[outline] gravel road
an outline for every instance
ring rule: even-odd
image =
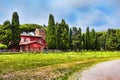
[[[81,77],[80,76],[79,80],[120,80],[120,60],[115,60],[113,61],[109,61],[98,64],[87,70],[83,71],[80,75]]]

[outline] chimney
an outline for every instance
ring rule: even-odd
[[[45,29],[41,28],[42,29],[36,28],[35,32],[35,36],[37,36],[42,37],[45,41],[46,36]]]

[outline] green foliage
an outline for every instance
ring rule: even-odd
[[[20,29],[21,33],[24,32],[34,32],[36,28],[42,28],[43,26],[36,24],[22,24],[21,26],[20,24]]]
[[[0,49],[6,49],[7,47],[8,46],[0,43]]]
[[[106,32],[102,32],[98,34],[100,34],[100,46],[101,50],[105,50],[107,48],[105,47],[106,43],[107,33]]]
[[[109,50],[117,50],[119,42],[118,43],[117,36],[116,31],[117,33],[117,31],[113,29],[108,29],[107,37],[106,42],[106,48]],[[119,37],[118,38],[119,40]]]
[[[62,28],[58,22],[56,25],[56,47],[57,49],[61,49],[62,44],[61,43],[62,39],[62,35],[61,34],[62,32]]]
[[[54,17],[51,13],[49,16],[48,26],[47,31],[47,45],[49,49],[55,49],[64,50],[68,50],[70,44],[69,43],[70,36],[69,35],[69,27],[66,23],[64,19],[62,19],[61,23],[56,23],[56,25],[54,21]]]
[[[47,46],[50,49],[55,49],[66,50],[70,49],[75,51],[86,50],[120,50],[120,29],[108,29],[108,31],[102,32],[95,32],[95,31],[93,28],[91,32],[89,29],[89,27],[86,28],[86,32],[85,33],[81,33],[81,28],[75,27],[69,29],[69,25],[66,23],[64,19],[62,19],[61,23],[56,23],[55,25],[54,17],[51,13],[49,16],[48,27],[39,25],[37,24],[24,24],[20,25],[19,21],[19,17],[17,13],[18,12],[14,12],[12,16],[12,22],[10,25],[10,21],[5,21],[3,25],[0,25],[0,43],[4,44],[8,46],[8,48],[17,47],[19,46],[20,38],[20,33],[25,32],[32,32],[37,28],[41,28],[41,27],[45,29],[47,34],[46,36]]]
[[[71,27],[70,30],[70,39],[69,46],[71,50],[73,49],[72,46],[72,32],[73,34]]]
[[[78,33],[78,46],[79,52],[82,48],[82,35],[81,28],[79,26]]]
[[[95,46],[96,42],[95,44],[96,38],[96,33],[94,29],[93,28],[91,33],[90,31],[90,48],[91,50],[95,50],[96,48]]]
[[[86,34],[83,34],[82,37],[82,49],[85,50],[86,48],[86,36],[85,38]]]
[[[82,49],[82,39],[81,28],[76,29],[78,28],[77,27],[73,27],[71,30],[71,34],[70,32],[71,36],[71,41],[72,45],[71,43],[72,47],[72,51],[73,49],[74,51]]]
[[[67,50],[69,47],[69,28],[67,24],[66,24],[64,19],[61,20],[63,21],[59,24],[58,24],[56,32],[58,33],[56,33],[57,35],[58,36],[56,42],[57,40],[57,48],[61,50]]]
[[[51,13],[49,16],[48,26],[47,35],[47,45],[49,49],[55,49],[56,47],[56,37],[55,24],[54,17]]]
[[[10,21],[7,20],[7,22],[6,20],[0,29],[0,35],[1,39],[0,37],[1,44],[2,43],[8,46],[8,48],[11,44],[10,43],[12,37],[12,33]]]
[[[100,35],[98,34],[96,34],[95,44],[95,48],[96,50],[100,50]]]
[[[72,46],[73,50],[77,50],[78,49],[77,45],[78,45],[79,40],[77,40],[78,36],[77,38],[78,33],[77,32],[77,28],[75,27],[73,27],[72,32],[73,32],[72,37]]]
[[[117,50],[120,50],[120,30],[119,28],[116,32],[117,44]]]
[[[85,39],[86,43],[86,49],[89,50],[90,48],[90,34],[89,27],[87,27],[86,32],[86,41]]]
[[[0,29],[2,27],[1,23],[0,25]]]
[[[0,54],[0,71],[1,75],[3,74],[7,74],[13,72],[15,72],[21,70],[33,69],[50,65],[58,64],[62,63],[66,63],[67,64],[69,62],[79,61],[86,60],[94,59],[98,58],[99,59],[101,58],[120,57],[120,56],[119,52],[63,52],[61,53],[50,53],[46,55],[47,54],[37,54],[31,53],[33,54],[29,53],[19,54],[14,53],[16,54]]]
[[[12,16],[12,47],[18,47],[19,46],[20,38],[20,30],[19,17],[17,13],[18,12],[14,12]]]

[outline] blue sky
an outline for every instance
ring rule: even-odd
[[[28,23],[34,23],[42,25],[45,24],[47,25],[48,23],[48,18],[50,13],[53,14],[56,22],[61,22],[61,20],[62,18],[66,20],[66,24],[67,23],[71,26],[69,27],[75,26],[80,27],[84,30],[89,26],[90,28],[94,28],[97,31],[101,31],[105,30],[109,28],[120,28],[120,4],[119,6],[120,0],[0,0],[0,24],[4,24],[2,23],[6,20],[11,20],[12,13],[16,11],[19,15],[20,21],[21,24]]]

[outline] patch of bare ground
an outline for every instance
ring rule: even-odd
[[[109,61],[98,64],[93,67],[89,69],[84,71],[80,74],[83,76],[78,79],[81,80],[120,80],[120,60],[112,60],[114,61]]]

